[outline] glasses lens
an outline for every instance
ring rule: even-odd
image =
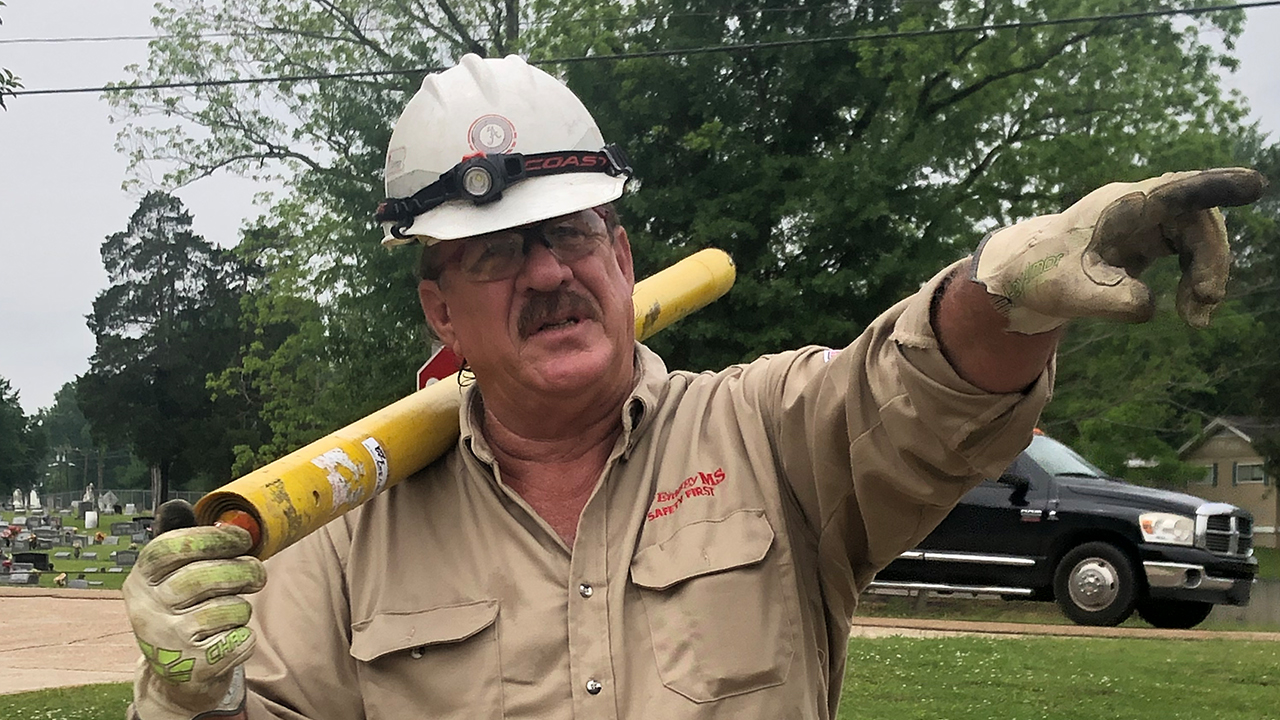
[[[459,241],[462,247],[457,256],[459,269],[469,278],[476,281],[490,281],[508,278],[519,272],[525,260],[527,244],[542,241],[560,262],[569,263],[581,259],[605,244],[608,236],[607,228],[602,218],[594,210],[587,210],[572,215],[554,219],[537,226],[496,232]]]
[[[582,258],[602,245],[607,235],[607,229],[602,219],[593,211],[587,210],[568,217],[555,219],[543,225],[541,232],[553,254],[563,262],[572,262]]]
[[[464,240],[459,259],[459,268],[464,274],[473,279],[483,281],[500,279],[515,274],[519,269],[524,259],[524,237],[515,231],[503,231]]]

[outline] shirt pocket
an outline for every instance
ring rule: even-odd
[[[794,656],[794,590],[785,587],[777,557],[769,557],[775,534],[762,510],[740,510],[723,519],[699,521],[683,527],[665,541],[639,550],[631,561],[631,580],[639,589],[649,627],[659,675],[665,686],[695,702],[707,702],[783,684]]]
[[[428,717],[440,719],[497,720],[503,717],[501,673],[497,630],[498,600],[484,600],[438,607],[412,612],[383,612],[352,627],[350,654],[358,663],[358,675],[368,720]]]

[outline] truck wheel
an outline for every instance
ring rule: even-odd
[[[1148,600],[1138,604],[1137,611],[1141,618],[1156,628],[1171,629],[1188,629],[1196,626],[1207,618],[1213,607],[1213,603],[1181,600]]]
[[[1055,599],[1066,616],[1077,624],[1095,626],[1115,626],[1126,620],[1134,610],[1138,596],[1138,582],[1132,563],[1126,554],[1115,546],[1105,542],[1088,542],[1068,551],[1058,564],[1054,580]]]

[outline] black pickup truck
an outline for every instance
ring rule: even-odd
[[[1252,515],[1237,506],[1209,502],[1190,495],[1138,486],[1110,477],[1065,445],[1038,433],[1032,442],[999,479],[985,481],[967,494],[947,517],[918,547],[905,553],[878,574],[870,588],[965,593],[1057,602],[1069,619],[1083,625],[1117,625],[1135,610],[1149,623],[1160,628],[1191,628],[1206,619],[1214,604],[1247,605],[1258,564],[1252,549]]]

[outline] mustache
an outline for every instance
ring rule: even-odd
[[[517,322],[517,330],[521,338],[527,337],[550,321],[568,316],[599,321],[602,316],[602,312],[595,300],[572,290],[565,289],[549,292],[537,292],[530,295],[521,310]]]

